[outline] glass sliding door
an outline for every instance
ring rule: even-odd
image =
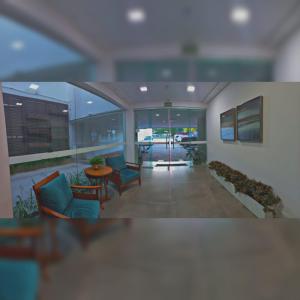
[[[171,165],[191,165],[201,150],[202,159],[206,159],[206,111],[201,109],[173,108],[159,108],[161,109],[136,110],[135,116],[137,156],[139,161],[143,162],[144,166]]]

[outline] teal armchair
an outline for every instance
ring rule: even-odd
[[[100,217],[101,197],[101,186],[81,186],[75,185],[69,186],[66,179],[65,175],[58,172],[56,172],[34,185],[33,187],[37,200],[39,209],[42,214],[58,218],[67,219],[94,219]]]
[[[113,172],[110,177],[110,181],[114,183],[118,189],[119,194],[121,195],[125,188],[130,184],[134,182],[137,182],[140,186],[141,184],[141,166],[140,164],[130,163],[125,161],[124,155],[117,155],[119,156],[115,156],[106,158],[106,165],[111,167],[113,170]]]
[[[40,273],[38,264],[32,260],[20,260],[4,259],[0,258],[0,276],[1,280],[0,285],[0,299],[3,300],[38,300],[38,295]]]
[[[0,299],[3,300],[38,300],[38,291],[41,272],[43,274],[45,265],[42,259],[42,256],[38,248],[40,238],[42,237],[43,229],[39,220],[26,220],[23,224],[15,219],[0,219]]]

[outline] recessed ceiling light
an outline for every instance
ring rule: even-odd
[[[35,91],[39,89],[39,85],[34,83],[31,83],[29,87],[30,89],[35,90]]]
[[[147,92],[148,91],[148,87],[146,86],[141,86],[140,89],[141,92]]]
[[[24,104],[21,102],[16,102],[16,106],[22,106]]]
[[[187,88],[187,92],[191,93],[195,92],[195,86],[193,85],[188,85]]]
[[[66,109],[61,112],[66,113],[69,111]]]
[[[144,10],[144,9],[135,7],[137,8],[135,8],[129,9],[127,12],[127,18],[129,22],[134,23],[140,23],[144,22],[146,18],[146,14]]]
[[[180,114],[176,114],[177,117],[180,117],[182,115]]]
[[[15,40],[11,42],[10,46],[13,50],[18,51],[22,50],[25,46],[24,42],[21,40]]]
[[[85,103],[89,104],[93,104],[93,101],[88,101]]]
[[[157,113],[156,116],[157,117],[159,117],[161,115]]]
[[[251,15],[250,11],[247,7],[241,6],[237,6],[232,9],[230,16],[231,19],[234,23],[242,25],[248,23],[250,19]]]

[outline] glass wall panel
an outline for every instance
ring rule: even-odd
[[[36,202],[32,190],[32,185],[36,182],[56,171],[66,174],[70,183],[75,183],[79,180],[88,183],[83,171],[89,164],[89,159],[99,155],[104,156],[124,151],[125,136],[124,131],[124,113],[120,108],[103,98],[71,84],[63,82],[3,82],[2,86],[4,99],[4,105],[10,161],[11,177],[15,215],[19,216],[32,214],[36,208]]]
[[[190,162],[194,160],[193,158],[201,152],[201,156],[206,160],[206,111],[202,109],[172,108],[163,108],[159,109],[136,110],[135,114],[136,130],[137,152],[138,160],[145,163],[146,166],[149,162],[175,162],[186,161]]]

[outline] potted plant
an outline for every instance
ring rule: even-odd
[[[186,155],[186,157],[188,160],[192,160],[194,165],[200,165],[204,163],[205,163],[206,159],[206,153],[204,148],[202,147],[194,147],[190,149],[189,149]]]
[[[94,170],[98,170],[100,167],[100,166],[104,164],[104,160],[103,157],[97,156],[89,160],[89,162],[92,166]]]

